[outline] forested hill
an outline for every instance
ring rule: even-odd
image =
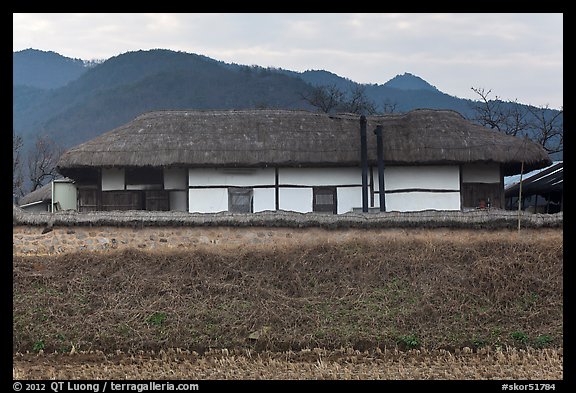
[[[30,145],[38,135],[45,135],[56,141],[63,148],[74,146],[121,125],[147,111],[169,109],[227,109],[272,108],[319,110],[307,100],[318,87],[332,86],[348,95],[360,90],[377,112],[404,112],[418,108],[453,109],[471,119],[478,102],[448,95],[418,76],[408,73],[398,75],[384,84],[360,84],[325,70],[310,70],[303,72],[226,63],[196,54],[162,49],[128,52],[100,62],[87,62],[83,60],[67,58],[56,53],[29,49],[13,53],[13,132],[22,136],[25,145]],[[505,105],[519,105],[525,112],[527,106],[517,103],[501,103]]]
[[[57,89],[49,91],[14,85],[13,94],[14,102],[13,111],[14,131],[29,139],[40,133],[51,135],[65,147],[83,142],[120,125],[147,111],[169,109],[224,109],[270,107],[313,109],[301,97],[312,87],[302,80],[263,68],[238,66],[232,68],[223,63],[198,55],[166,50],[129,52],[112,58],[86,71],[75,80]]]
[[[51,51],[44,51],[33,49],[27,49],[13,53],[13,85],[21,85],[43,89],[49,89],[58,88],[80,77],[88,68],[90,64],[80,59],[71,59]]]

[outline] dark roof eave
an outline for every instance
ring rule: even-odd
[[[222,163],[217,165],[210,163],[203,164],[191,163],[171,163],[164,165],[124,165],[120,164],[84,165],[75,165],[58,167],[58,171],[64,175],[68,174],[72,170],[87,170],[101,168],[144,168],[148,167],[163,168],[167,167],[178,168],[257,168],[308,167],[312,168],[325,167],[360,167],[360,160],[356,161],[342,161],[336,162],[332,161],[318,162],[299,162],[289,161],[285,162],[257,163]],[[489,160],[461,161],[451,160],[428,160],[419,162],[409,161],[385,161],[385,166],[396,166],[441,165],[455,165],[481,163],[496,163],[502,165],[504,169],[504,176],[519,174],[521,169],[521,163],[511,162],[506,162],[502,163]],[[550,165],[550,161],[541,161],[537,162],[524,164],[524,172],[540,169]],[[369,159],[368,164],[372,166],[377,166],[377,161]]]

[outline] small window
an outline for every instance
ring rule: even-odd
[[[328,213],[337,214],[337,200],[336,187],[315,187],[313,190],[313,212],[326,212]]]
[[[253,213],[253,189],[249,188],[228,188],[228,209],[230,212],[241,213]]]
[[[141,168],[135,167],[137,168],[125,168],[125,177],[126,189],[161,189],[163,184],[163,176],[162,169],[151,167]]]

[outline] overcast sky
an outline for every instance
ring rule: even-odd
[[[559,109],[563,104],[563,13],[414,14],[277,13],[179,14],[81,14],[65,13],[37,14],[13,14],[13,51],[31,48],[56,52],[68,57],[85,59],[105,59],[130,51],[160,48],[200,54],[222,61],[240,64],[277,67],[297,71],[324,69],[357,82],[382,84],[399,74],[408,72],[419,76],[445,93],[463,98],[478,99],[471,86],[492,90],[491,98],[499,97],[504,100],[517,100],[522,103]]]

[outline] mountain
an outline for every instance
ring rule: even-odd
[[[297,72],[288,70],[278,69],[277,71],[293,77],[296,77],[315,87],[322,86],[334,86],[343,91],[347,91],[359,84],[349,79],[340,76],[331,72],[323,70],[309,70],[302,72]]]
[[[23,137],[25,145],[32,143],[38,134],[47,134],[64,148],[76,145],[123,124],[146,111],[177,109],[229,109],[272,108],[317,110],[303,98],[318,86],[334,86],[348,94],[360,87],[379,112],[404,112],[418,108],[452,109],[471,119],[477,102],[448,95],[419,77],[409,73],[396,76],[384,84],[360,84],[325,70],[308,70],[303,72],[226,63],[196,54],[160,49],[124,53],[88,67],[84,60],[67,58],[55,53],[29,49],[13,53],[13,131]],[[516,105],[526,110],[526,105],[505,102],[505,106]]]
[[[13,85],[21,85],[44,89],[52,89],[61,87],[74,80],[80,77],[88,68],[83,60],[67,58],[57,53],[50,51],[44,51],[33,49],[27,49],[13,53]]]
[[[176,109],[224,109],[266,107],[298,109],[312,109],[300,95],[312,88],[302,80],[259,67],[233,66],[200,55],[157,49],[157,50],[128,52],[111,58],[87,70],[76,79],[59,88],[48,90],[13,84],[13,130],[24,137],[25,143],[38,134],[48,134],[65,148],[81,143],[131,120],[145,111]]]
[[[473,101],[452,96],[442,92],[421,78],[409,73],[396,76],[384,84],[360,84],[349,79],[324,70],[310,70],[299,73],[294,71],[278,70],[290,76],[298,77],[313,86],[334,86],[345,92],[349,92],[358,87],[363,88],[368,99],[375,104],[377,111],[385,111],[386,107],[394,106],[396,112],[405,112],[419,108],[442,109],[452,109],[467,117],[473,115]]]
[[[438,92],[438,89],[427,82],[421,78],[410,73],[405,73],[402,75],[398,75],[393,78],[387,82],[382,86],[392,88],[403,90],[422,90],[429,91]]]

